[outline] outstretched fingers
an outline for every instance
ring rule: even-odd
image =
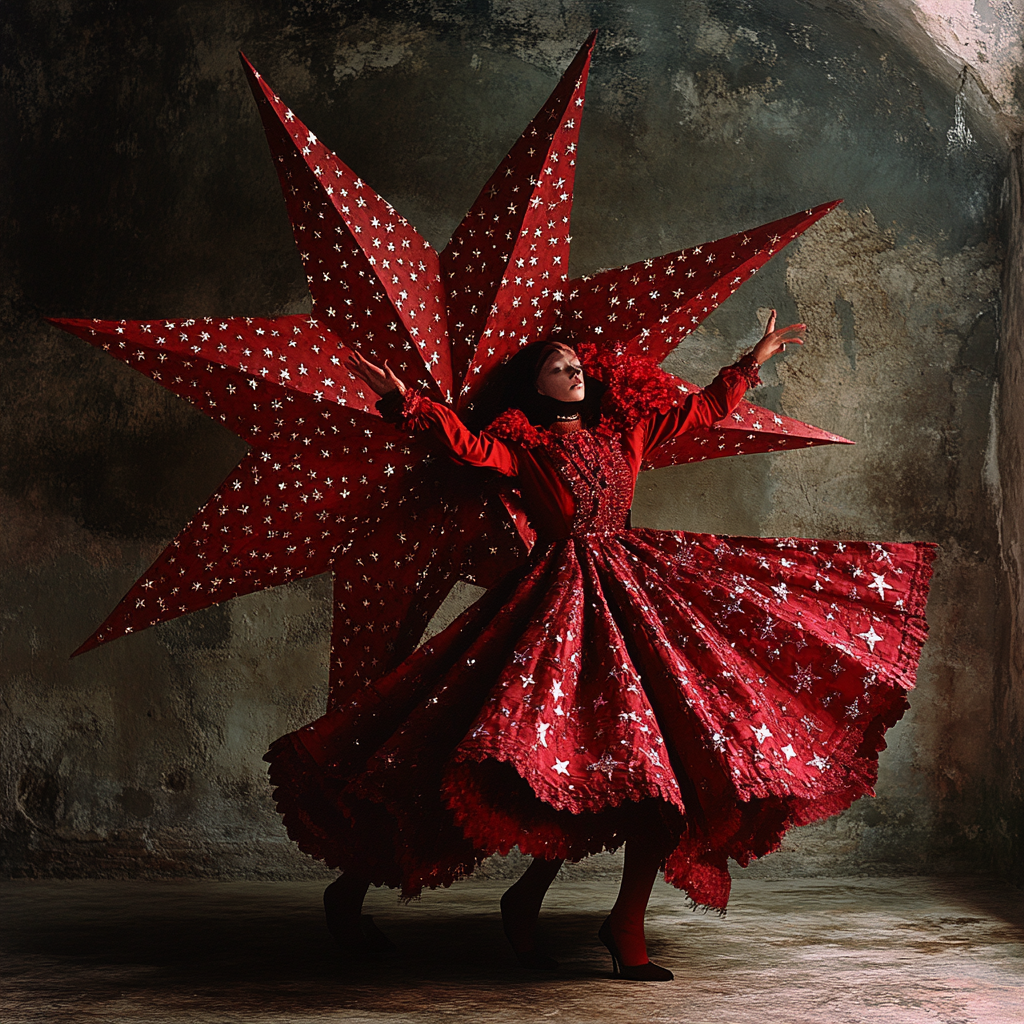
[[[785,350],[786,344],[803,344],[807,325],[800,322],[776,329],[776,311],[772,310],[765,326],[764,335],[755,347],[752,353],[758,364],[762,364],[781,351]]]
[[[802,344],[807,327],[804,323],[797,323],[771,332],[778,340],[785,343],[792,342]]]
[[[356,377],[364,382],[378,395],[382,396],[396,390],[404,394],[406,388],[402,381],[395,375],[386,361],[382,368],[368,360],[355,350],[351,350],[344,363],[347,369]]]

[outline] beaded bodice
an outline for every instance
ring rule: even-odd
[[[571,532],[575,536],[618,531],[627,528],[635,481],[629,464],[616,437],[597,436],[586,429],[566,434],[553,435],[544,449],[571,491],[575,509]]]

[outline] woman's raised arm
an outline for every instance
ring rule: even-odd
[[[648,451],[669,440],[696,428],[710,425],[722,419],[735,409],[749,388],[759,383],[758,368],[775,355],[784,350],[787,343],[802,344],[807,325],[799,323],[776,329],[776,312],[773,308],[766,324],[764,334],[751,352],[729,367],[723,368],[709,386],[692,394],[679,406],[666,413],[654,416],[648,423],[644,449]]]
[[[514,451],[501,441],[485,432],[477,434],[469,430],[450,407],[432,400],[414,389],[408,389],[385,362],[382,368],[367,360],[357,352],[353,351],[344,363],[351,373],[365,383],[382,399],[376,404],[383,418],[413,432],[428,431],[444,446],[455,461],[470,466],[491,469],[506,476],[515,476],[518,472],[518,463]]]

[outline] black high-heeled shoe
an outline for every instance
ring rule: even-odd
[[[609,916],[602,924],[598,932],[598,937],[610,953],[613,963],[613,977],[621,977],[628,980],[645,981],[671,981],[675,979],[671,971],[649,961],[639,965],[629,966],[624,964],[611,931]]]
[[[552,958],[535,950],[523,951],[518,948],[514,940],[510,920],[512,913],[512,900],[506,901],[508,890],[500,899],[500,908],[504,933],[512,948],[520,967],[532,970],[549,971],[558,970],[560,966],[559,962]]]

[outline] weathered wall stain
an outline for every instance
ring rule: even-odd
[[[0,168],[3,267],[0,432],[0,577],[1,870],[14,874],[296,877],[320,872],[289,845],[274,811],[260,756],[270,740],[320,713],[326,684],[330,581],[319,577],[210,609],[68,661],[71,652],[220,482],[245,449],[243,443],[149,381],[42,323],[41,315],[143,317],[292,312],[306,308],[304,280],[236,50],[242,48],[320,137],[440,247],[589,30],[601,29],[583,126],[573,225],[574,275],[692,245],[842,195],[847,203],[766,268],[672,357],[669,368],[702,383],[756,337],[769,307],[812,326],[806,351],[786,354],[753,400],[855,438],[857,446],[673,468],[642,477],[634,519],[646,525],[747,534],[938,540],[942,548],[929,615],[933,631],[910,716],[891,733],[877,796],[837,819],[793,834],[785,849],[750,870],[783,873],[1011,868],[1021,860],[1022,600],[1020,159],[1001,200],[1020,109],[1020,65],[1010,62],[1014,33],[971,22],[990,62],[966,75],[936,2],[865,5],[837,0],[455,3],[241,2],[128,4],[81,0],[48,6],[18,1],[4,8],[0,115],[8,159]],[[971,143],[948,146],[958,108]]]

